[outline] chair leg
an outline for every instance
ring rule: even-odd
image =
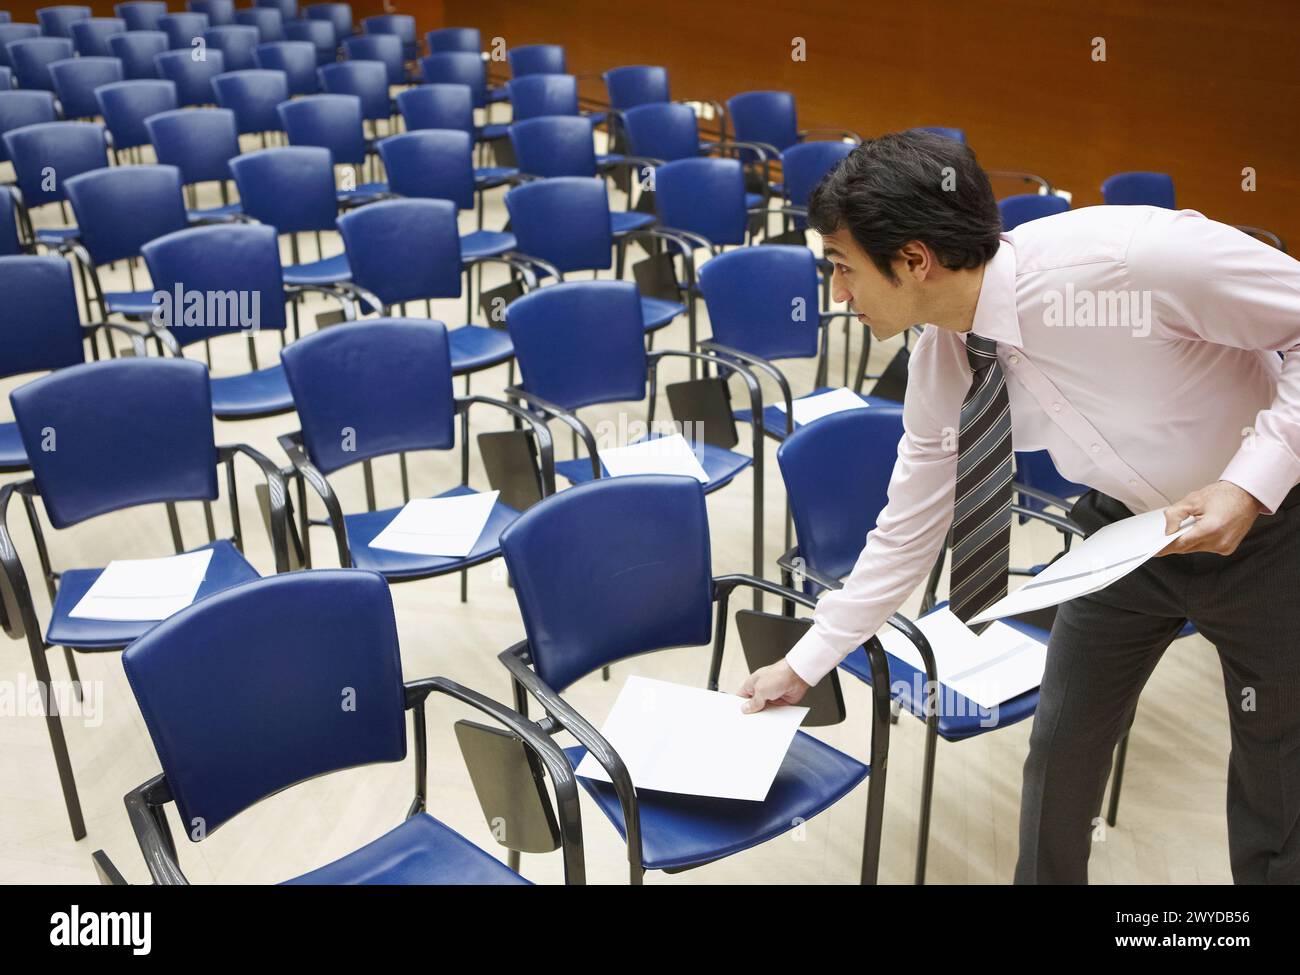
[[[519,851],[512,849],[508,851],[507,860],[507,864],[509,868],[517,873],[520,873],[521,859],[521,855]]]
[[[63,650],[65,661],[68,671],[74,694],[78,702],[84,701],[82,684],[74,653],[70,648],[65,646]]]
[[[38,683],[44,688],[46,697],[45,718],[71,828],[74,840],[85,838],[86,829],[66,741],[51,684],[50,674],[43,650],[32,649],[33,669]]]
[[[928,841],[933,792],[937,743],[937,715],[931,715],[926,722],[926,735],[921,804],[918,828],[917,855],[915,873],[915,885],[924,885],[928,848]]]
[[[1106,821],[1109,826],[1114,827],[1117,821],[1117,815],[1130,732],[1126,730],[1119,742],[1116,754]]]

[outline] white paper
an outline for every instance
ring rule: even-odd
[[[629,676],[600,731],[628,768],[633,784],[640,789],[722,798],[764,801],[808,708],[795,706],[769,707],[753,715],[741,712],[745,698],[636,676]],[[576,775],[609,783],[609,776],[589,753],[580,761]]]
[[[1174,533],[1166,535],[1164,508],[1123,519],[1103,527],[1085,540],[1075,542],[1072,549],[1015,591],[972,618],[969,622],[977,623],[1051,606],[1103,588],[1134,570],[1188,530],[1194,522],[1194,518],[1188,517]]]
[[[608,448],[599,450],[599,459],[611,477],[640,474],[674,474],[694,477],[702,483],[708,483],[708,476],[691,446],[679,432],[669,435],[645,440],[622,447]]]
[[[938,679],[941,683],[984,708],[990,709],[1040,685],[1046,661],[1046,645],[1002,622],[995,622],[978,635],[945,607],[915,621],[916,625],[927,638],[935,658]],[[886,651],[924,674],[925,667],[919,651],[903,633],[887,625],[877,635]]]
[[[185,554],[155,559],[111,561],[68,615],[74,618],[121,621],[151,621],[164,619],[192,603],[205,576],[213,553],[211,548]]]
[[[499,492],[489,491],[444,498],[418,499],[408,502],[369,545],[374,548],[420,555],[454,557],[467,557],[477,542],[490,516]]]
[[[823,393],[793,400],[793,417],[795,424],[801,426],[827,415],[848,410],[866,408],[870,405],[849,388],[841,387]],[[781,400],[774,404],[780,412],[785,413],[785,402]]]

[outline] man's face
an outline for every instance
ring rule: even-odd
[[[900,333],[922,320],[915,306],[915,283],[903,260],[895,261],[896,281],[891,281],[861,248],[847,229],[840,229],[823,236],[823,254],[833,267],[831,290],[833,300],[848,303],[851,310],[857,313],[859,321],[868,326],[875,340],[884,340]]]

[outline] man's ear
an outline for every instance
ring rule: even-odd
[[[895,259],[895,265],[900,276],[906,276],[919,282],[925,280],[934,270],[937,264],[933,254],[925,244],[917,239],[908,242],[901,247]]]

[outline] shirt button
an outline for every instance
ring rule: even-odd
[[[1095,443],[1091,445],[1091,452],[1095,454],[1100,452],[1101,448],[1099,444]]]
[[[1058,402],[1052,404],[1052,408],[1053,412],[1059,413],[1062,409],[1062,405]]]
[[[1137,487],[1138,483],[1136,479],[1129,479],[1128,483],[1130,487]]]
[[[1009,362],[1012,364],[1018,364],[1020,360],[1018,355],[1011,355],[1009,358]]]

